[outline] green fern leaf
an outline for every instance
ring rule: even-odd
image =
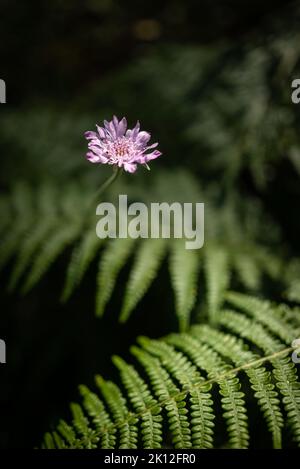
[[[100,260],[98,277],[97,280],[96,309],[96,313],[99,317],[103,315],[105,307],[109,300],[111,295],[119,272],[126,262],[132,251],[134,244],[134,240],[130,238],[118,238],[110,242]]]
[[[258,321],[267,326],[270,330],[276,334],[285,342],[289,344],[295,339],[295,328],[288,323],[284,319],[280,318],[276,310],[272,306],[270,302],[261,300],[257,298],[247,295],[235,292],[227,292],[225,297],[228,302],[238,308],[248,313]]]
[[[101,448],[106,449],[110,449],[115,447],[115,429],[112,425],[112,422],[108,414],[105,409],[104,405],[97,395],[91,392],[87,387],[82,385],[79,389],[83,398],[83,405],[91,419],[92,419],[93,425],[96,431],[101,433]]]
[[[199,383],[203,383],[204,379],[196,369],[182,353],[175,351],[175,349],[162,341],[148,339],[142,336],[138,341],[144,349],[160,359],[162,364],[181,385],[183,389],[188,389],[189,393],[191,428],[193,447],[201,449],[206,448],[212,448],[213,437],[212,439],[214,423],[213,425],[214,416],[212,406],[213,402],[210,393],[211,385],[209,384],[205,387],[198,388]]]
[[[65,441],[64,445],[65,447],[74,448],[81,448],[83,447],[83,443],[82,443],[80,438],[77,438],[75,428],[74,428],[68,424],[63,420],[62,419],[59,423],[57,430],[64,440]],[[59,440],[59,444],[61,444],[61,439],[57,433],[56,434],[57,436],[54,435],[54,439],[57,445],[57,437]]]
[[[165,369],[160,366],[160,362],[155,358],[146,352],[136,347],[132,347],[131,351],[146,369],[155,394],[158,400],[165,409],[167,413],[169,423],[169,427],[172,435],[172,441],[175,448],[189,448],[192,446],[190,425],[186,414],[188,413],[185,402],[185,395],[179,393],[179,390],[174,383]]]
[[[20,183],[15,186],[10,199],[10,209],[12,213],[9,216],[11,223],[6,229],[6,233],[1,242],[0,249],[0,268],[3,268],[18,249],[24,237],[31,227],[34,220],[33,198],[30,189],[26,183]]]
[[[127,285],[120,318],[120,322],[125,322],[139,301],[144,295],[150,286],[161,264],[166,247],[166,240],[162,238],[163,239],[148,239],[142,242],[137,252]]]
[[[281,429],[283,425],[283,416],[280,407],[280,403],[277,392],[271,378],[271,373],[267,371],[265,367],[257,365],[245,370],[251,384],[252,388],[255,392],[254,396],[258,401],[266,420],[269,429],[272,434],[273,440],[273,447],[277,449],[281,448],[282,443],[281,434]],[[231,335],[217,331],[208,326],[194,326],[193,331],[201,342],[206,343],[223,356],[233,361],[234,365],[238,367],[250,362],[254,363],[259,357],[246,348],[242,341]]]
[[[224,295],[229,283],[228,254],[221,246],[209,246],[205,248],[205,267],[204,271],[206,279],[207,293],[208,316],[211,324],[215,324],[217,320],[216,317],[224,299]]]
[[[46,271],[64,250],[69,245],[79,236],[81,229],[81,223],[75,223],[71,226],[66,223],[60,230],[54,233],[45,242],[34,259],[32,267],[24,284],[21,290],[25,293],[29,291],[41,278]]]
[[[138,420],[134,414],[132,416],[128,410],[126,401],[117,385],[110,381],[105,381],[99,374],[96,378],[96,382],[102,393],[112,414],[119,433],[119,449],[137,449],[138,431],[137,425]]]
[[[197,290],[197,277],[200,265],[200,256],[198,251],[190,250],[186,250],[184,241],[180,240],[174,240],[171,244],[171,254],[169,266],[170,270],[171,280],[175,296],[175,310],[178,318],[180,331],[185,331],[188,329],[190,320],[190,314],[196,300]]]
[[[90,427],[90,423],[88,419],[85,415],[80,405],[75,403],[71,403],[71,409],[73,416],[73,424],[78,434],[81,439],[81,443],[83,448],[90,449],[96,448],[99,438],[97,435],[95,430]]]
[[[238,278],[241,282],[248,290],[253,291],[257,290],[261,283],[261,274],[258,263],[253,255],[238,252],[233,254],[233,260],[232,258],[233,267],[237,274]]]
[[[52,186],[46,185],[45,184],[40,188],[37,200],[37,213],[35,216],[39,218],[39,222],[34,224],[26,234],[24,241],[21,245],[11,277],[9,285],[10,290],[14,289],[23,274],[31,264],[33,256],[40,248],[43,242],[51,236],[59,226],[59,219],[57,211],[57,204],[56,193]]]
[[[169,443],[170,437],[175,448],[212,448],[215,411],[214,404],[221,405],[228,435],[222,435],[222,445],[238,448],[248,448],[249,437],[247,409],[252,393],[260,408],[275,448],[281,448],[281,432],[288,424],[299,446],[299,434],[300,383],[295,365],[290,361],[294,346],[286,347],[279,333],[275,334],[253,316],[248,316],[241,312],[222,310],[217,315],[218,326],[226,329],[226,333],[212,326],[194,325],[188,333],[172,334],[160,340],[152,340],[143,337],[139,339],[140,347],[133,347],[131,351],[138,362],[138,369],[118,357],[112,359],[119,370],[124,388],[124,397],[117,385],[100,377],[96,381],[104,398],[104,402],[85,387],[81,387],[83,406],[87,412],[87,417],[80,406],[72,406],[73,425],[61,421],[56,431],[45,436],[43,447],[55,448],[102,448],[135,448],[141,445],[145,448],[160,448]],[[273,305],[269,314],[286,321],[293,311],[284,311],[282,306]],[[245,394],[241,389],[240,373],[245,373],[248,379],[242,385],[249,391]],[[216,385],[219,394],[213,392]]]
[[[135,370],[133,366],[129,365],[119,357],[114,356],[113,359],[114,364],[117,366],[121,373],[121,377],[125,387],[127,390],[130,401],[134,409],[141,417],[141,432],[144,449],[152,449],[160,447],[162,439],[162,426],[161,424],[162,418],[160,414],[161,410],[161,407],[151,394],[148,387]]]
[[[221,378],[221,373],[230,371],[231,367],[222,360],[219,355],[206,345],[200,343],[194,338],[186,334],[179,336],[173,335],[168,339],[168,342],[178,347],[186,353],[199,368],[205,370],[210,378],[214,379],[218,382],[220,395],[222,396],[221,401],[223,409],[223,415],[227,423],[227,427],[229,436],[229,443],[232,448],[248,448],[249,436],[246,411],[246,407],[244,399],[244,393],[240,391],[241,385],[238,378],[234,373],[226,375],[226,379]]]
[[[71,260],[68,269],[65,284],[62,295],[62,300],[67,301],[75,289],[80,283],[88,267],[94,258],[101,245],[102,241],[98,238],[94,229],[91,229],[86,231],[82,237],[78,245],[74,248]]]
[[[297,371],[293,362],[288,358],[282,357],[271,361],[274,367],[274,375],[276,379],[276,384],[283,397],[283,403],[295,440],[300,444],[300,384],[297,378]],[[273,337],[262,325],[251,320],[240,314],[230,311],[222,311],[219,317],[219,323],[228,329],[235,332],[262,349],[266,353],[271,353],[282,350],[282,345],[278,339]]]

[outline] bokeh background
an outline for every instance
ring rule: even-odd
[[[32,187],[47,179],[57,186],[63,198],[68,183],[96,188],[108,173],[87,163],[83,157],[87,148],[82,134],[106,117],[125,115],[132,125],[139,119],[144,129],[151,131],[163,154],[152,166],[150,175],[141,170],[133,176],[124,176],[124,183],[144,193],[164,198],[188,195],[192,184],[197,187],[210,212],[208,223],[210,231],[220,238],[245,240],[265,246],[283,261],[281,273],[275,282],[263,281],[262,291],[276,300],[284,297],[294,301],[300,298],[300,288],[295,279],[300,271],[298,260],[300,228],[299,216],[300,172],[299,105],[291,103],[291,83],[294,78],[300,78],[299,2],[280,1],[194,0],[154,0],[150,2],[106,0],[29,0],[25,2],[2,0],[0,22],[0,77],[7,83],[7,104],[0,106],[1,191],[5,197],[16,184],[24,181]],[[106,316],[101,321],[93,312],[95,265],[91,266],[80,288],[67,304],[62,305],[59,300],[67,260],[70,254],[68,250],[57,259],[41,282],[25,296],[7,289],[14,256],[6,260],[1,276],[1,302],[0,337],[6,339],[8,363],[0,367],[0,448],[30,448],[39,445],[44,432],[57,423],[58,417],[68,417],[68,402],[78,399],[77,384],[91,383],[96,372],[114,377],[109,357],[115,353],[126,355],[129,346],[139,334],[157,337],[176,329],[170,282],[165,264],[131,320],[121,327],[117,321],[124,282],[128,275],[127,267],[123,268]],[[0,235],[6,239],[13,235],[3,223]],[[268,443],[262,440],[257,442],[263,447]]]

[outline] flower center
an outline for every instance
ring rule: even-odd
[[[128,141],[128,139],[127,139],[123,137],[123,138],[117,140],[113,142],[107,142],[107,145],[106,152],[112,164],[117,163],[120,161],[128,161],[134,154],[134,146],[132,142]]]
[[[127,142],[122,142],[116,142],[115,147],[115,152],[116,156],[124,157],[124,156],[128,154],[128,150],[129,150]]]

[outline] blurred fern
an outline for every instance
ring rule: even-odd
[[[182,161],[182,154],[188,155],[188,161],[203,182],[218,178],[219,184],[229,190],[247,172],[258,190],[265,189],[278,170],[280,161],[288,160],[299,178],[300,159],[299,122],[298,108],[291,103],[291,80],[299,75],[300,43],[298,29],[287,33],[280,32],[254,44],[244,43],[210,47],[195,45],[168,45],[151,48],[151,52],[130,62],[128,66],[94,84],[79,102],[75,102],[68,112],[63,109],[34,108],[6,113],[1,122],[0,136],[4,181],[25,175],[31,180],[37,180],[50,174],[61,180],[69,176],[88,171],[81,163],[85,148],[83,133],[91,124],[109,116],[116,109],[133,118],[150,122],[157,138],[172,156],[171,166]],[[106,96],[110,96],[110,109],[105,108]],[[23,129],[15,140],[15,127]],[[156,118],[158,101],[160,108],[160,120]],[[120,103],[120,89],[122,89],[122,102]],[[163,131],[158,122],[164,122]],[[176,139],[167,137],[176,135]],[[84,113],[82,109],[90,110]]]
[[[48,182],[34,188],[22,183],[15,186],[3,205],[2,219],[4,236],[0,249],[0,263],[2,267],[14,257],[13,267],[9,285],[10,289],[19,288],[25,294],[39,282],[59,256],[72,247],[72,250],[66,271],[66,278],[61,300],[67,301],[81,283],[90,265],[97,259],[99,266],[95,281],[96,291],[95,309],[97,315],[102,316],[108,304],[115,287],[119,273],[132,257],[134,251],[134,256],[125,290],[120,316],[121,321],[127,320],[137,305],[143,298],[156,277],[164,259],[168,260],[172,286],[174,291],[175,309],[181,331],[187,330],[197,297],[197,287],[202,272],[204,272],[207,308],[210,322],[214,324],[216,315],[224,299],[224,293],[231,281],[240,284],[247,291],[258,291],[266,275],[279,285],[282,281],[283,261],[279,255],[273,255],[264,247],[250,238],[245,239],[242,227],[231,215],[236,212],[236,207],[225,206],[217,208],[212,199],[203,192],[203,197],[209,208],[206,217],[206,229],[209,240],[201,250],[185,250],[184,240],[162,239],[130,239],[100,240],[95,233],[96,217],[88,212],[89,208],[90,189],[84,183],[80,186],[73,184],[66,184],[62,195],[54,184]],[[192,200],[201,200],[197,186],[190,174],[179,172],[161,187],[162,175],[153,181],[153,198],[158,192],[162,200],[172,199],[174,190],[183,178],[185,186],[189,188],[188,197]],[[141,188],[133,188],[129,193],[129,197],[143,199],[143,192]],[[231,235],[233,227],[235,231],[233,240]],[[148,202],[151,196],[147,192]],[[290,283],[290,277],[285,280]]]

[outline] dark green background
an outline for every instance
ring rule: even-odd
[[[7,83],[7,104],[0,107],[1,188],[4,193],[15,179],[22,177],[36,183],[41,172],[50,174],[59,181],[69,172],[69,164],[75,181],[81,171],[86,145],[82,135],[84,130],[92,129],[96,120],[126,114],[131,124],[140,118],[145,129],[150,129],[164,154],[153,166],[153,174],[163,167],[172,173],[178,166],[188,167],[202,182],[217,183],[224,170],[222,166],[211,166],[209,155],[200,143],[188,140],[185,133],[194,117],[193,104],[214,96],[209,86],[223,69],[234,67],[251,47],[264,47],[270,39],[298,29],[298,3],[273,1],[184,1],[176,0],[143,2],[139,1],[88,0],[84,1],[69,0],[35,1],[2,0],[0,5],[0,77]],[[176,329],[169,281],[164,269],[139,307],[143,314],[137,314],[124,326],[118,325],[117,318],[126,271],[121,276],[107,315],[101,320],[95,318],[93,309],[94,287],[89,280],[95,277],[96,265],[92,265],[83,285],[67,305],[61,306],[58,300],[68,257],[67,252],[53,267],[37,288],[23,298],[17,294],[7,294],[6,287],[10,266],[1,274],[1,304],[0,337],[7,341],[7,364],[0,369],[0,448],[29,448],[39,445],[44,431],[56,424],[59,417],[68,417],[68,402],[78,399],[77,384],[82,383],[91,384],[96,371],[113,377],[109,356],[113,354],[127,355],[128,348],[138,334],[157,337]],[[239,190],[248,197],[257,197],[281,229],[286,250],[293,255],[299,254],[299,179],[289,160],[283,157],[271,162],[272,170],[264,189],[260,189],[246,165],[231,183],[231,190]],[[178,91],[172,89],[173,77],[168,71],[170,53],[175,59],[186,50],[200,48],[218,57],[200,71],[206,77],[183,96]],[[47,151],[58,141],[67,145],[68,150],[52,160]],[[183,78],[199,66],[192,57],[182,64],[188,68],[176,70]],[[254,423],[257,444],[263,447],[269,443],[259,438],[260,430]],[[68,123],[66,134],[56,128],[60,119]],[[48,147],[37,146],[36,141],[46,139]],[[269,77],[277,63],[270,63]],[[290,92],[290,81],[286,81],[286,94]],[[52,112],[48,122],[43,113]],[[86,164],[84,171],[92,171]],[[157,314],[158,309],[165,314]]]

